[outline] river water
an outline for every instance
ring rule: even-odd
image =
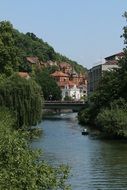
[[[90,131],[90,135],[84,136],[81,134],[82,128],[78,123],[76,116],[76,113],[64,113],[66,114],[57,115],[44,119],[38,127],[43,127],[44,133],[39,139],[33,140],[32,145],[35,148],[39,148],[43,150],[43,154],[42,158],[52,165],[56,166],[60,164],[68,164],[71,168],[69,181],[71,184],[73,190],[127,190],[127,142],[112,140],[100,140],[93,135],[93,131]]]

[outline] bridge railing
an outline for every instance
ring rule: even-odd
[[[44,103],[55,104],[85,104],[87,102],[81,101],[44,101]]]

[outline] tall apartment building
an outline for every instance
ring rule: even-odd
[[[88,96],[92,94],[96,89],[101,78],[104,72],[105,71],[109,71],[113,69],[114,68],[118,68],[118,60],[122,58],[124,55],[124,53],[122,52],[115,54],[105,58],[105,62],[104,64],[100,64],[91,68],[88,72],[88,77],[87,90]]]

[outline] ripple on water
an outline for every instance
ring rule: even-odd
[[[51,120],[50,118],[43,121],[40,125],[44,130],[44,135],[42,135],[41,139],[37,139],[32,145],[34,147],[42,148],[43,152],[42,158],[52,165],[56,166],[60,164],[68,164],[71,168],[71,172],[72,176],[70,177],[69,181],[72,185],[72,190],[127,190],[127,161],[126,157],[127,153],[127,144],[120,141],[105,141],[94,138],[87,136],[81,136],[82,127],[78,124],[74,113],[71,114],[66,114],[59,116],[55,117]]]

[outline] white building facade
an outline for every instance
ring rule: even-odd
[[[81,96],[80,89],[75,86],[77,85],[72,86],[74,87],[70,87],[67,85],[66,84],[65,88],[62,89],[62,100],[66,99],[64,98],[66,97],[70,97],[74,100],[80,100]]]

